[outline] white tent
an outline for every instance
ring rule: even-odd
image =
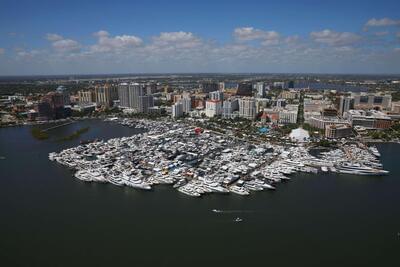
[[[297,129],[292,130],[289,136],[292,141],[299,142],[306,142],[308,141],[310,136],[309,135],[308,131],[305,130],[301,128],[297,128]]]

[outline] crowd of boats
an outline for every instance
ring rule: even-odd
[[[234,139],[214,132],[207,131],[199,132],[193,127],[176,122],[127,119],[119,119],[114,121],[130,127],[144,129],[139,133],[129,137],[115,138],[107,141],[97,140],[64,150],[58,153],[54,152],[49,154],[49,159],[64,165],[74,170],[76,178],[86,182],[97,182],[108,183],[118,186],[127,186],[148,191],[154,186],[160,184],[169,184],[182,193],[196,197],[209,193],[248,195],[253,192],[267,190],[275,190],[277,184],[291,179],[291,175],[298,172],[314,173],[323,172],[332,172],[365,175],[382,175],[387,173],[379,161],[379,153],[375,147],[366,147],[361,144],[345,144],[338,149],[319,153],[312,155],[309,148],[302,146],[273,145],[268,143],[262,144],[254,144],[241,140]]]

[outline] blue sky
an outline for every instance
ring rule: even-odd
[[[340,73],[400,73],[400,1],[328,1],[235,1],[41,1],[15,1],[1,0],[0,5],[0,75],[51,74],[172,72],[291,72]]]

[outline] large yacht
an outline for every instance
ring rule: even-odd
[[[350,174],[361,175],[384,175],[389,173],[389,171],[379,169],[375,169],[358,163],[353,163],[343,162],[343,163],[337,166],[337,172],[340,173]]]

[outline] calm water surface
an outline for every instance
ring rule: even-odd
[[[58,143],[52,140],[39,141],[32,138],[29,127],[0,129],[0,156],[5,156],[6,160],[0,160],[0,261],[2,266],[217,266],[400,266],[400,162],[399,157],[400,145],[390,144],[378,145],[385,168],[392,173],[384,177],[362,177],[343,175],[295,175],[291,182],[280,184],[275,192],[258,192],[249,197],[233,195],[209,195],[198,199],[188,197],[167,186],[157,186],[151,193],[101,184],[85,183],[73,178],[70,170],[48,160],[48,153],[77,145],[79,140]],[[63,137],[84,126],[90,126],[90,131],[82,135],[80,139],[102,138],[106,139],[134,134],[137,130],[98,121],[84,121],[54,130],[52,136]],[[245,220],[239,224],[232,221],[239,216]],[[215,214],[211,209],[220,209],[228,212]]]

